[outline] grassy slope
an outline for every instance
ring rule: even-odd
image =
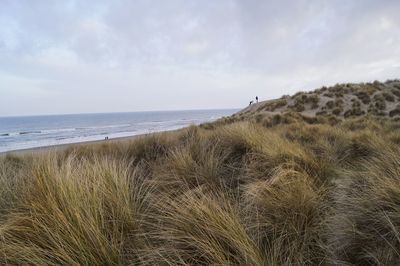
[[[255,115],[278,114],[289,112],[295,112],[307,116],[333,116],[340,119],[352,117],[363,116],[368,114],[383,117],[392,117],[400,115],[400,80],[389,80],[384,83],[379,82],[354,84],[350,83],[344,84],[337,84],[331,87],[323,87],[314,91],[308,92],[300,92],[291,97],[289,96],[283,96],[279,99],[262,102],[249,106],[237,114],[237,117],[247,117]]]
[[[397,265],[400,261],[400,122],[388,115],[349,117],[342,121],[343,117],[327,114],[311,117],[289,112],[271,113],[253,111],[198,127],[193,126],[179,132],[155,134],[130,141],[72,147],[66,150],[44,154],[19,156],[9,155],[0,157],[0,264],[71,265],[219,265],[368,264]]]

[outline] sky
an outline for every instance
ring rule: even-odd
[[[97,0],[62,0],[0,0],[0,116],[49,114],[204,109],[245,107],[256,95],[262,100],[275,98],[302,90],[310,90],[326,85],[346,82],[364,82],[400,78],[400,1],[396,0],[295,0],[264,1],[258,0]]]

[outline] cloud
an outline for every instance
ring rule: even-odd
[[[400,60],[400,30],[400,1],[345,0],[333,1],[281,1],[237,0],[203,1],[192,0],[150,1],[143,0],[133,1],[122,0],[110,1],[43,1],[3,0],[0,12],[0,69],[3,79],[0,89],[2,109],[0,115],[46,113],[169,109],[239,107],[256,94],[263,98],[271,98],[300,90],[337,82],[364,81],[398,77]],[[37,90],[36,104],[20,104],[14,94],[11,104],[10,90],[26,91],[26,98],[33,97],[33,91]],[[46,101],[57,103],[46,108]],[[212,101],[208,95],[213,95]]]

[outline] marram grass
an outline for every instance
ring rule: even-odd
[[[0,264],[5,265],[333,265],[398,265],[400,261],[400,141],[399,121],[367,118],[349,120],[333,125],[325,121],[300,119],[295,116],[276,120],[273,126],[258,118],[259,122],[227,122],[216,126],[192,127],[176,132],[154,134],[128,141],[72,146],[68,149],[21,155],[7,155],[0,157]]]

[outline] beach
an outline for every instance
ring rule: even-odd
[[[0,153],[10,151],[36,149],[42,147],[55,147],[75,143],[90,143],[101,142],[107,139],[111,140],[118,139],[131,138],[135,136],[157,132],[174,130],[191,125],[196,125],[207,122],[213,121],[224,116],[230,115],[238,110],[232,109],[221,109],[219,110],[204,110],[170,111],[144,112],[122,113],[88,114],[62,115],[42,116],[12,117],[0,117]]]
[[[137,135],[122,137],[118,137],[110,139],[104,140],[106,139],[100,140],[86,141],[74,143],[62,144],[47,146],[15,150],[0,152],[0,156],[11,155],[22,155],[40,153],[53,152],[57,152],[62,151],[68,148],[77,147],[85,145],[96,145],[116,143],[128,141],[128,142],[139,138],[143,138],[150,135],[157,134],[178,132],[184,128],[180,129],[168,130]]]

